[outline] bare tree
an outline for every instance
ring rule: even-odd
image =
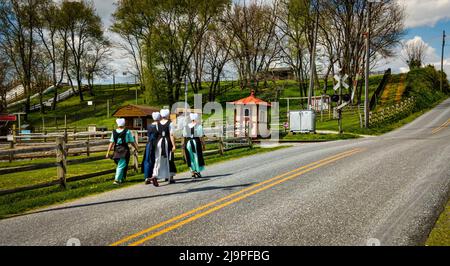
[[[414,39],[405,43],[403,46],[402,56],[404,60],[408,65],[410,69],[410,70],[422,67],[424,61],[426,56],[427,46],[421,39]]]
[[[6,100],[7,92],[10,88],[11,89],[13,81],[13,68],[11,63],[7,57],[3,54],[0,54],[0,113],[5,113],[7,110],[7,98]]]
[[[328,33],[333,35],[325,45],[331,45],[334,51],[333,55],[336,56],[337,63],[343,74],[347,74],[351,85],[360,71],[361,71],[365,54],[364,38],[366,31],[365,19],[367,14],[367,0],[327,0],[325,1],[320,1],[319,11],[325,16],[322,23],[325,23],[324,27]],[[383,1],[372,5],[372,14],[371,19],[372,23],[371,34],[371,49],[370,54],[371,62],[375,62],[380,59],[390,57],[394,55],[394,51],[404,33],[404,9],[395,1]]]
[[[281,49],[279,40],[276,35],[277,25],[277,18],[276,14],[277,8],[273,5],[256,1],[252,1],[249,5],[236,3],[228,11],[228,20],[227,31],[234,37],[235,41],[232,47],[232,57],[235,65],[238,71],[241,82],[241,88],[250,87],[257,89],[261,74],[265,79],[267,71],[272,63],[280,59],[280,55]]]
[[[85,79],[87,80],[89,88],[91,95],[94,95],[93,88],[94,76],[103,77],[110,73],[109,62],[111,58],[111,46],[109,40],[105,40],[101,42],[92,42],[88,48],[89,53],[88,51],[85,55],[83,59],[83,68],[85,75]]]
[[[206,40],[209,44],[205,50],[206,64],[206,69],[205,73],[209,78],[210,82],[208,95],[209,101],[214,101],[216,97],[219,92],[220,81],[224,71],[225,66],[231,59],[231,47],[234,41],[234,36],[223,30],[227,22],[225,21],[226,17],[225,12],[223,15],[217,18],[210,28],[210,31],[206,35],[205,42]]]
[[[200,42],[194,52],[192,56],[192,64],[189,77],[190,83],[193,89],[194,93],[198,93],[202,88],[203,75],[205,70],[205,66],[207,58],[206,52],[212,44],[210,43],[211,39],[209,37],[209,32],[206,32],[204,38]]]
[[[307,87],[306,83],[309,60],[310,49],[308,40],[309,36],[308,34],[311,21],[309,13],[309,1],[305,0],[280,0],[278,6],[279,8],[277,13],[278,19],[279,38],[282,43],[281,47],[282,55],[282,62],[293,69],[298,82],[300,95],[302,97],[307,96]]]
[[[68,53],[67,38],[68,31],[60,25],[63,25],[60,18],[61,12],[60,7],[52,1],[46,0],[40,8],[39,11],[39,18],[38,23],[36,26],[36,31],[45,50],[45,56],[50,62],[52,83],[54,90],[54,96],[52,106],[52,110],[56,109],[58,90],[63,80],[64,76]]]
[[[51,77],[52,76],[48,74],[52,72],[50,69],[52,64],[52,60],[47,57],[47,52],[43,46],[36,47],[35,53],[36,59],[33,63],[31,73],[32,71],[32,76],[33,82],[32,80],[33,91],[39,94],[39,98],[40,110],[43,115],[45,112],[45,108],[43,100],[43,94],[46,89],[50,83]]]

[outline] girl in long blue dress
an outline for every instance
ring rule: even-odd
[[[156,178],[154,178],[153,173],[155,162],[155,153],[157,137],[158,137],[157,124],[161,117],[159,112],[154,112],[152,115],[154,122],[147,127],[148,142],[147,142],[142,165],[142,171],[144,172],[145,184],[152,184],[158,188],[159,184]]]
[[[191,171],[193,178],[202,178],[201,172],[205,170],[205,164],[203,155],[203,151],[205,150],[204,134],[202,126],[198,121],[199,115],[197,114],[191,114],[190,117],[192,122],[185,126],[183,133],[183,137],[185,138],[184,145],[186,160],[187,164]]]

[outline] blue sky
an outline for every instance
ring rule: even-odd
[[[406,16],[405,24],[406,28],[406,33],[403,42],[418,41],[423,41],[427,47],[425,60],[424,64],[432,64],[440,68],[440,63],[442,44],[442,31],[445,30],[447,34],[445,51],[444,56],[444,69],[450,77],[450,0],[396,0],[405,8]],[[379,69],[384,69],[391,67],[394,72],[404,72],[408,70],[404,61],[401,55],[401,48],[398,47],[397,57],[389,59],[387,64],[378,66]]]

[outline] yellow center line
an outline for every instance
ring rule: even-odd
[[[291,174],[309,167],[343,155],[349,153],[360,150],[358,149],[351,149],[353,150],[346,151],[330,157],[320,160],[298,168],[291,171],[278,176],[276,176],[267,180],[251,186],[214,201],[179,215],[168,220],[162,222],[149,228],[145,229],[111,244],[111,246],[117,246],[127,242],[142,235],[157,229],[188,216],[202,210],[229,199],[233,197],[246,192],[253,189],[264,185],[275,180],[282,178]]]
[[[447,121],[440,126],[436,128],[432,131],[432,134],[435,134],[439,132],[445,128],[450,125],[450,119],[447,120]]]
[[[287,181],[311,171],[320,167],[353,155],[364,150],[361,149],[356,149],[349,152],[344,153],[336,156],[330,157],[332,159],[326,160],[322,160],[323,162],[299,172],[277,181],[268,185],[255,190],[214,207],[175,224],[162,230],[152,234],[140,240],[129,245],[131,246],[135,246],[139,245],[156,237],[171,231],[184,225],[223,208],[229,205],[242,200],[253,195],[277,185]]]

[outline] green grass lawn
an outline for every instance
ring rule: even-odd
[[[18,214],[41,207],[76,199],[82,197],[115,189],[120,188],[112,184],[114,174],[110,174],[85,180],[68,183],[68,188],[64,190],[57,186],[16,193],[8,195],[0,196],[0,218],[5,218],[11,215]],[[0,181],[0,187],[3,189],[11,188],[54,180],[56,177],[56,168],[50,168],[48,169],[30,171],[14,174],[3,175]],[[207,166],[212,164],[255,154],[273,151],[279,149],[289,147],[287,146],[281,146],[272,148],[260,148],[256,147],[252,149],[244,148],[227,151],[224,155],[210,155],[205,158]],[[105,160],[68,166],[68,177],[85,173],[90,173],[101,170],[113,169],[115,165],[112,160]],[[143,174],[131,171],[126,183],[119,187],[129,186],[143,181]],[[177,161],[177,168],[179,174],[188,170],[187,165],[181,161]],[[41,160],[46,162],[46,159]]]
[[[428,246],[450,246],[450,201],[449,201],[446,206],[435,225],[435,226],[426,242],[427,247]]]
[[[112,115],[114,111],[123,106],[129,104],[136,104],[135,94],[138,87],[134,87],[125,85],[117,85],[115,89],[109,85],[99,85],[94,88],[95,95],[91,96],[88,92],[84,92],[84,102],[80,102],[79,96],[75,95],[66,100],[58,103],[56,111],[47,110],[45,114],[38,112],[34,112],[28,115],[28,121],[35,129],[39,129],[43,127],[43,123],[46,128],[55,127],[64,128],[65,118],[69,128],[73,127],[86,128],[93,123],[99,127],[106,127],[112,130],[115,125],[115,119]],[[138,97],[138,104],[144,104],[143,97]],[[89,107],[87,101],[92,101],[93,105]],[[109,99],[109,118],[107,109],[108,103]],[[139,89],[137,94],[141,95]]]
[[[352,139],[359,138],[359,135],[351,134],[288,134],[282,138],[282,140],[291,141],[330,141],[339,140]]]

